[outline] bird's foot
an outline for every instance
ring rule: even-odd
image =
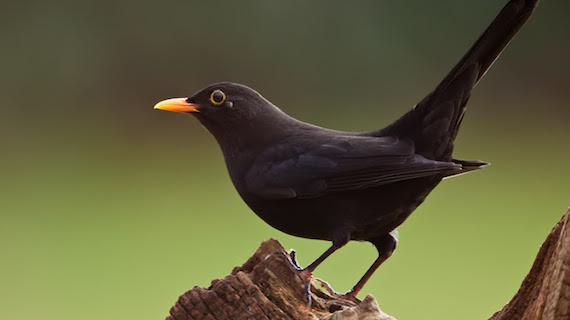
[[[278,252],[283,255],[285,259],[288,263],[289,268],[300,277],[304,285],[303,294],[303,298],[307,303],[308,310],[311,309],[312,302],[311,293],[312,272],[305,268],[300,267],[296,258],[296,253],[294,249],[290,249],[292,250],[287,254],[282,252]]]
[[[296,253],[297,252],[293,249],[291,249],[289,253],[289,257],[290,257],[289,261],[291,262],[292,266],[294,266],[297,271],[302,271],[303,269],[298,263]]]
[[[349,291],[343,294],[337,292],[331,287],[329,283],[323,280],[318,278],[314,278],[314,280],[318,281],[321,286],[332,296],[336,298],[345,300],[353,302],[357,304],[358,304],[362,301],[357,297],[357,293],[355,293],[352,289]]]
[[[349,290],[349,291],[339,296],[341,299],[351,301],[359,305],[362,300],[360,300],[357,296],[357,292],[356,294],[353,290]]]

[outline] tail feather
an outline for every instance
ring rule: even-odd
[[[461,165],[463,170],[466,171],[471,171],[480,169],[486,166],[490,165],[490,163],[488,162],[483,161],[479,160],[468,160],[452,159],[452,162],[456,163]]]
[[[479,170],[491,164],[489,163],[484,161],[478,160],[466,160],[452,159],[452,162],[456,163],[461,165],[461,170],[457,172],[455,172],[445,177],[447,178],[456,176],[471,172],[472,171]]]
[[[502,10],[495,19],[464,56],[434,90],[411,110],[391,125],[374,133],[376,135],[391,135],[406,136],[415,142],[417,153],[427,158],[442,161],[451,161],[455,138],[465,111],[465,107],[473,88],[488,70],[518,31],[529,18],[540,0],[511,0]]]

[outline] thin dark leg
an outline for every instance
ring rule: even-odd
[[[289,256],[285,255],[292,268],[297,271],[301,271],[310,274],[314,271],[317,266],[319,265],[328,257],[334,252],[341,247],[333,245],[308,266],[304,268],[300,267],[297,261],[296,254],[296,250],[291,250]]]
[[[357,296],[366,283],[370,278],[374,272],[378,269],[379,266],[391,256],[392,252],[388,252],[388,253],[380,255],[366,272],[352,289],[348,291],[345,295],[348,298],[353,298],[357,299]]]
[[[319,265],[328,257],[334,252],[340,248],[339,246],[333,244],[329,249],[328,249],[320,256],[317,259],[304,269],[310,272],[313,272],[316,268]]]
[[[389,258],[395,250],[398,242],[398,233],[396,229],[391,232],[383,236],[370,240],[374,244],[378,251],[379,255],[375,262],[371,266],[356,284],[353,288],[343,295],[346,298],[353,301],[358,302],[359,300],[357,296],[366,283],[381,264]]]

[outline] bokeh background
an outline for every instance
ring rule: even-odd
[[[294,116],[323,126],[347,130],[370,130],[387,125],[425,96],[452,67],[507,1],[240,1],[2,1],[0,13],[0,94],[1,100],[0,133],[0,319],[162,319],[180,294],[196,285],[207,287],[212,279],[222,277],[247,259],[263,239],[274,237],[298,251],[301,264],[308,264],[328,247],[327,242],[294,238],[268,227],[244,205],[232,187],[216,142],[191,116],[155,111],[151,107],[162,99],[188,95],[215,81],[233,81],[247,84]],[[542,241],[570,204],[570,134],[568,101],[570,80],[569,1],[557,0],[544,2],[475,90],[457,142],[456,157],[488,160],[494,165],[474,174],[444,181],[400,229],[401,243],[395,255],[376,273],[362,293],[373,293],[384,310],[400,319],[486,319],[513,296],[530,267]],[[376,252],[368,243],[351,243],[327,260],[315,273],[341,292],[349,289],[375,259]]]

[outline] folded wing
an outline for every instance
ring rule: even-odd
[[[443,177],[461,172],[463,168],[460,164],[430,160],[414,153],[414,145],[410,140],[393,137],[372,137],[356,136],[336,137],[317,143],[312,143],[302,150],[290,146],[299,144],[283,144],[274,146],[260,154],[249,170],[245,178],[248,192],[264,198],[275,199],[318,197],[329,193],[350,191],[371,188],[400,181],[433,176]]]

